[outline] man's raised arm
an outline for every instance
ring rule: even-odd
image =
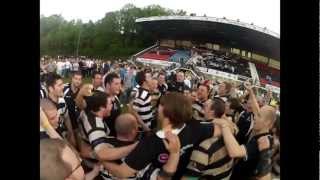
[[[259,105],[256,98],[255,93],[253,91],[253,87],[250,82],[245,82],[244,85],[247,90],[249,93],[249,98],[251,102],[251,104],[252,110],[255,116],[260,116],[259,114],[260,110]]]

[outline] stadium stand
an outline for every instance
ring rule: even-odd
[[[184,64],[190,57],[190,51],[184,50],[177,50],[175,54],[174,55],[170,57],[170,61],[173,62],[181,63],[180,62],[180,60],[183,59]]]
[[[255,65],[258,72],[260,78],[260,82],[263,84],[270,84],[275,86],[280,87],[280,71],[274,68],[270,67],[269,68],[266,64],[258,63],[255,62]]]

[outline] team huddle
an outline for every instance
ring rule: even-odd
[[[46,73],[40,84],[40,176],[41,180],[90,179],[208,179],[238,180],[255,179],[272,179],[272,174],[279,175],[280,171],[279,167],[280,151],[279,103],[273,103],[272,92],[268,92],[263,96],[257,95],[256,88],[248,81],[243,83],[242,89],[227,81],[219,82],[211,80],[201,80],[196,83],[185,83],[185,73],[180,71],[170,75],[162,69],[113,63],[117,68],[111,68],[106,72],[92,71],[92,83],[83,83],[83,74],[82,70],[72,72],[70,83],[63,82],[63,78],[55,72]]]

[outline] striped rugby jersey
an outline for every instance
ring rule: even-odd
[[[66,137],[67,127],[66,129],[65,120],[65,116],[67,115],[68,111],[66,103],[63,97],[59,97],[58,100],[58,102],[54,102],[49,96],[48,98],[57,108],[59,119],[59,125],[57,129],[56,129],[59,134],[63,137]]]
[[[206,101],[201,102],[197,100],[198,101],[196,101],[192,104],[193,114],[193,118],[194,120],[205,121],[206,119],[205,120],[204,109],[204,104]]]
[[[40,88],[40,99],[47,98],[48,94],[47,88],[43,85],[41,83]]]
[[[139,87],[137,92],[133,101],[133,108],[137,113],[140,117],[143,122],[150,128],[151,128],[151,122],[153,118],[153,114],[151,100],[151,95],[148,90],[145,89],[141,87]]]
[[[110,132],[108,127],[102,118],[96,117],[93,113],[84,111],[81,111],[79,118],[80,128],[80,135],[83,141],[91,145],[92,149],[97,152],[102,146],[103,144],[106,145],[107,139],[108,136]]]
[[[190,176],[199,178],[202,177],[206,179],[218,180],[222,179],[227,180],[231,177],[232,170],[234,163],[233,159],[230,157],[224,143],[223,138],[213,137],[203,141],[194,149],[190,158],[190,161],[187,168],[186,176]]]
[[[75,129],[79,128],[78,127],[77,119],[78,119],[80,113],[80,109],[76,106],[76,104],[74,100],[76,97],[79,91],[78,89],[78,91],[74,93],[71,88],[71,84],[69,83],[68,83],[64,85],[63,94],[64,92],[64,98],[67,105],[68,110],[70,119],[72,124],[72,128]]]

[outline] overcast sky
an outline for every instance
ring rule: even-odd
[[[207,16],[220,18],[224,17],[235,20],[238,19],[243,22],[249,23],[253,23],[258,26],[263,27],[267,27],[268,29],[280,34],[280,0],[195,0],[191,1],[181,0],[40,0],[40,12],[42,15],[49,16],[53,14],[61,14],[66,20],[80,19],[84,22],[88,22],[89,20],[96,21],[104,17],[105,13],[111,11],[120,10],[126,3],[131,3],[138,7],[144,7],[152,4],[156,4],[166,8],[169,8],[174,10],[179,9],[186,10],[188,15],[191,13],[196,13],[198,17],[206,14]]]

